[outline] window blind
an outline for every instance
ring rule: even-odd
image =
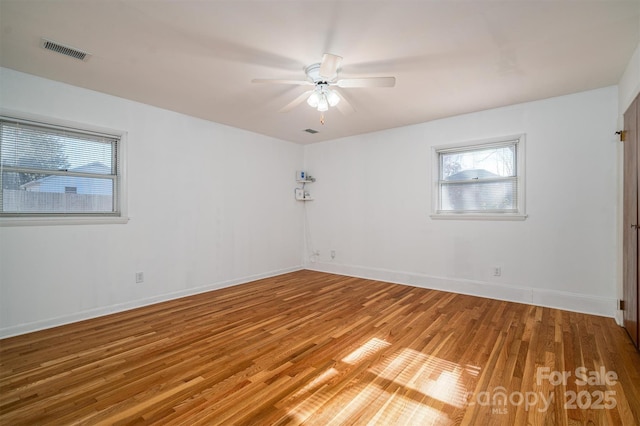
[[[518,211],[517,139],[494,144],[443,150],[439,151],[439,211],[451,213],[514,213]]]
[[[119,215],[118,193],[120,173],[118,149],[120,138],[116,136],[4,117],[0,117],[0,177],[2,181],[1,214],[5,216],[28,215]]]

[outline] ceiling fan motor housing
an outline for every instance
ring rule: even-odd
[[[320,75],[320,71],[321,65],[319,62],[314,64],[310,65],[305,68],[305,72],[307,76],[310,81],[316,84],[321,83],[328,83],[334,80],[337,76],[337,71],[329,78],[325,76],[324,77]]]

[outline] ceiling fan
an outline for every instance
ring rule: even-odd
[[[352,88],[393,87],[395,83],[395,77],[371,77],[339,79],[338,74],[343,57],[325,52],[321,62],[310,65],[303,69],[308,79],[302,80],[264,79],[253,79],[252,83],[267,83],[314,86],[314,88],[305,92],[283,107],[279,112],[288,112],[306,100],[309,105],[321,112],[327,111],[331,107],[336,107],[344,114],[349,114],[354,110],[347,100],[342,96],[336,88]]]

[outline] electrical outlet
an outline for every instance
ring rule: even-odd
[[[331,250],[330,255],[331,255],[331,259],[335,259],[336,255],[336,251],[335,250]]]
[[[144,282],[144,273],[142,272],[136,272],[135,277],[135,279],[136,283],[140,283]]]
[[[496,267],[493,268],[493,276],[497,276],[495,277],[501,276],[501,267],[496,266]]]

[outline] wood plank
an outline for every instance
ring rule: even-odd
[[[301,271],[20,336],[0,340],[0,423],[15,425],[50,424],[292,424],[318,425],[337,424],[544,424],[565,425],[582,424],[615,425],[640,424],[640,356],[623,329],[608,318],[311,271]],[[535,405],[492,402],[502,388],[507,396],[521,395],[554,397],[547,410],[539,400]],[[577,367],[593,375],[601,369],[618,374],[612,383],[578,383]],[[570,373],[566,383],[553,384],[548,377],[539,381],[542,367],[549,373]],[[615,407],[591,407],[598,396],[607,392]],[[580,407],[564,407],[573,393],[581,395]]]

